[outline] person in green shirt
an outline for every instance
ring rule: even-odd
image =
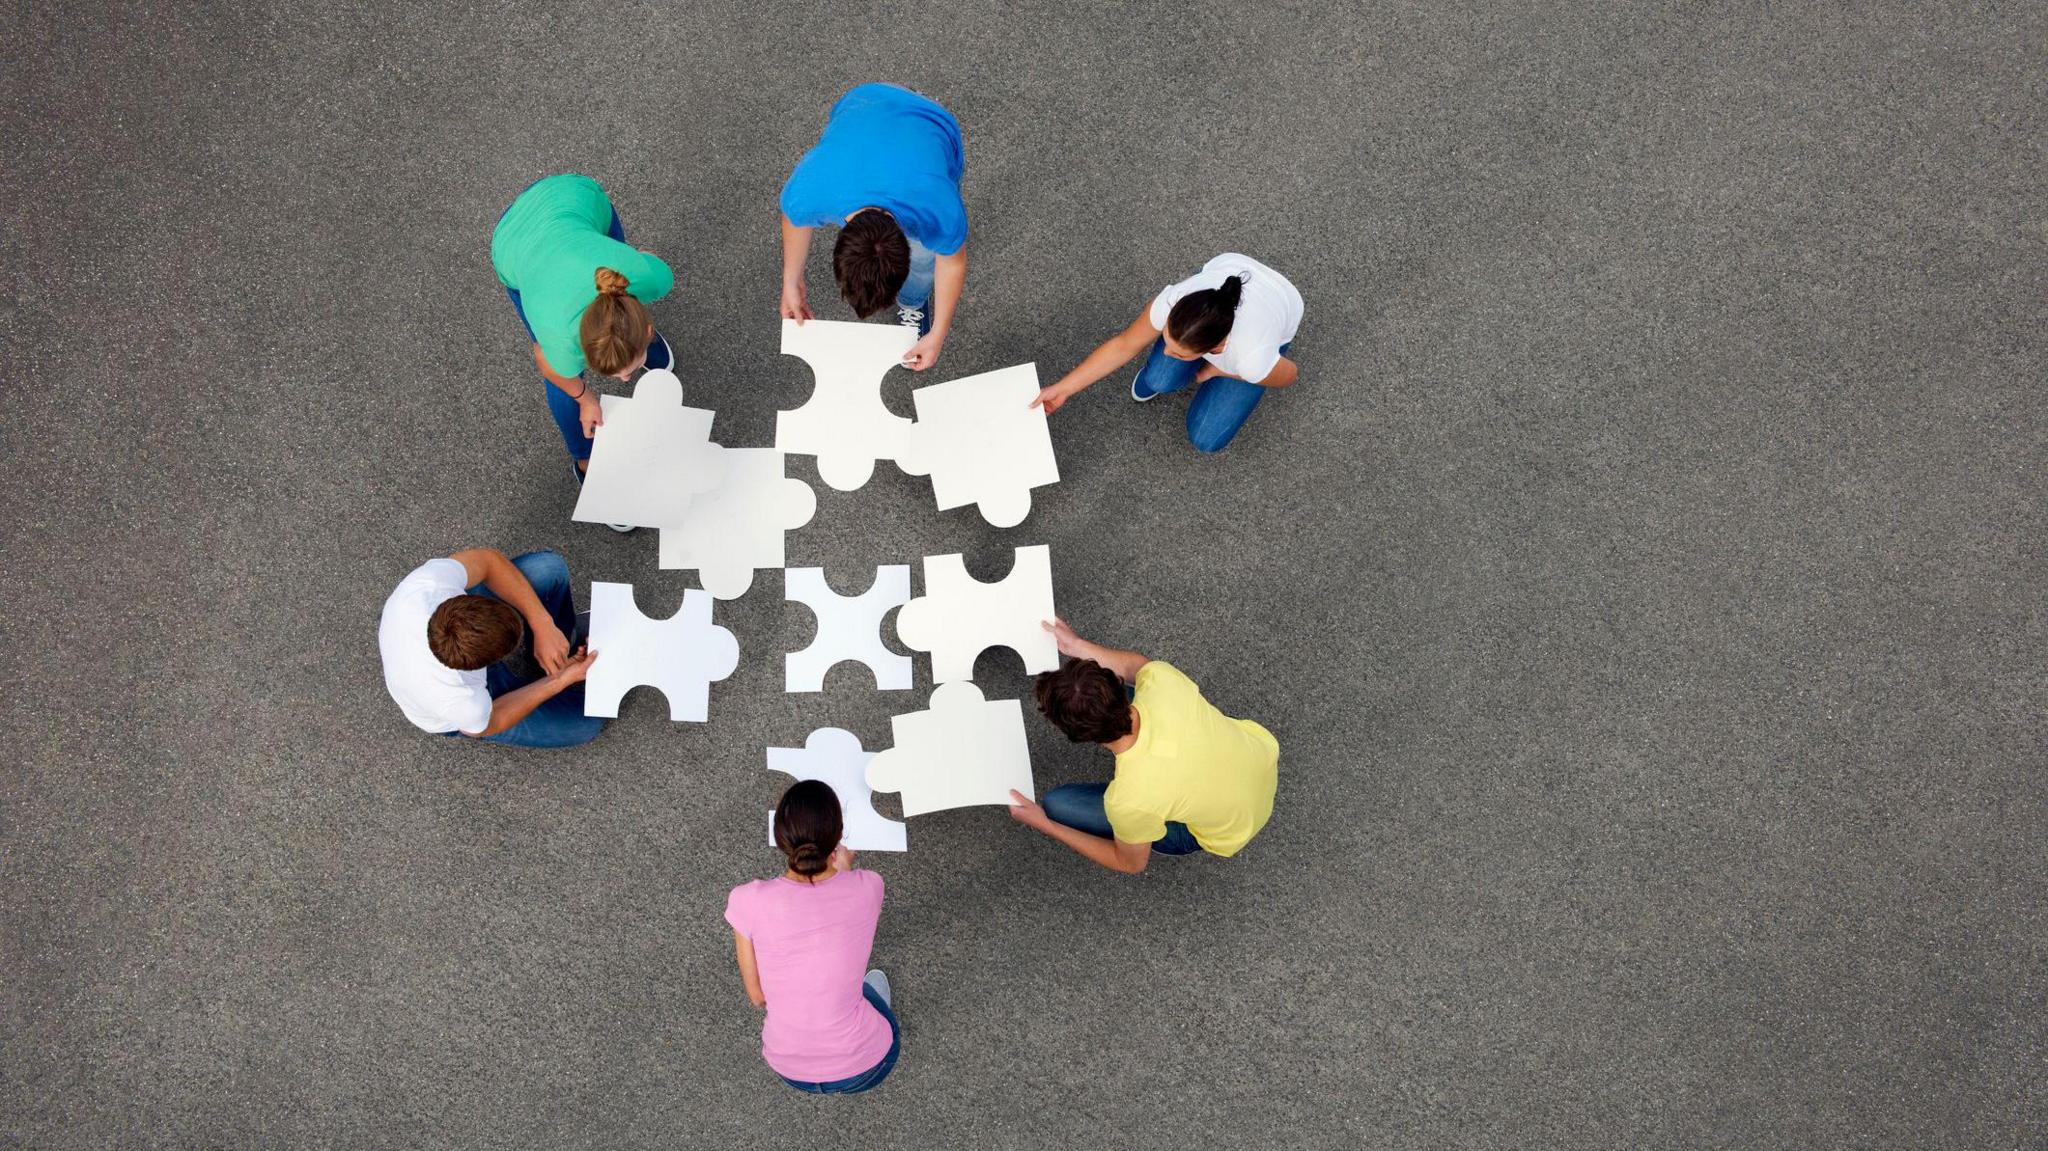
[[[492,235],[491,256],[497,276],[529,334],[534,362],[545,381],[547,401],[580,477],[590,458],[594,430],[603,422],[597,389],[581,378],[586,371],[624,381],[640,370],[672,367],[673,351],[655,329],[646,305],[667,295],[675,285],[672,271],[661,259],[627,245],[618,215],[601,187],[588,176],[570,173],[545,177],[526,188],[503,213]]]
[[[1152,855],[1185,855],[1200,851],[1227,857],[1239,852],[1263,827],[1271,816],[1277,785],[1278,742],[1258,723],[1227,716],[1204,698],[1196,684],[1177,668],[1133,651],[1105,647],[1080,638],[1060,619],[1046,623],[1067,663],[1035,678],[1035,693],[1040,712],[1073,741],[1099,743],[1116,755],[1114,777],[1109,783],[1071,784],[1052,789],[1036,804],[1013,790],[1010,814],[1105,868],[1133,874],[1143,871]]]

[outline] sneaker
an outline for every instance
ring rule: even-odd
[[[1141,403],[1147,402],[1162,393],[1140,389],[1139,382],[1144,374],[1142,368],[1134,375],[1131,387],[1131,395],[1134,400]]]
[[[929,334],[932,321],[923,309],[907,307],[899,307],[899,325],[914,330],[920,339]]]
[[[676,362],[672,348],[664,336],[656,333],[647,355],[643,370],[673,370]],[[655,360],[660,360],[658,366]]]
[[[885,1003],[893,1005],[889,980],[881,969],[871,969],[866,972],[863,981],[864,985],[874,989],[877,994]]]

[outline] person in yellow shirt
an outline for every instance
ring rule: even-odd
[[[1131,651],[1105,647],[1080,638],[1061,620],[1046,622],[1068,663],[1036,677],[1035,692],[1040,712],[1073,741],[1099,743],[1116,755],[1114,778],[1107,784],[1072,784],[1054,788],[1036,804],[1013,790],[1010,814],[1106,868],[1133,874],[1143,871],[1152,855],[1186,855],[1201,850],[1227,858],[1242,849],[1270,819],[1277,785],[1278,742],[1258,723],[1227,716],[1206,700],[1195,683],[1173,665]]]

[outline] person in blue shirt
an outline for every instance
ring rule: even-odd
[[[959,186],[965,161],[959,122],[938,103],[900,86],[870,82],[849,90],[833,105],[819,142],[798,161],[780,194],[784,256],[780,314],[799,323],[815,317],[807,303],[805,272],[812,230],[824,224],[840,227],[833,253],[834,273],[844,299],[863,320],[895,302],[900,323],[919,332],[919,340],[905,356],[904,365],[920,372],[935,363],[951,324],[965,278],[967,217]]]

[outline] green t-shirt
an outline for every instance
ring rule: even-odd
[[[563,377],[577,377],[586,367],[578,330],[582,314],[596,297],[595,272],[601,267],[613,269],[628,279],[628,293],[647,304],[662,298],[673,289],[673,273],[662,260],[609,237],[614,211],[602,188],[589,177],[574,173],[549,176],[532,185],[516,199],[493,231],[491,260],[501,283],[519,293],[521,307],[549,367]]]

